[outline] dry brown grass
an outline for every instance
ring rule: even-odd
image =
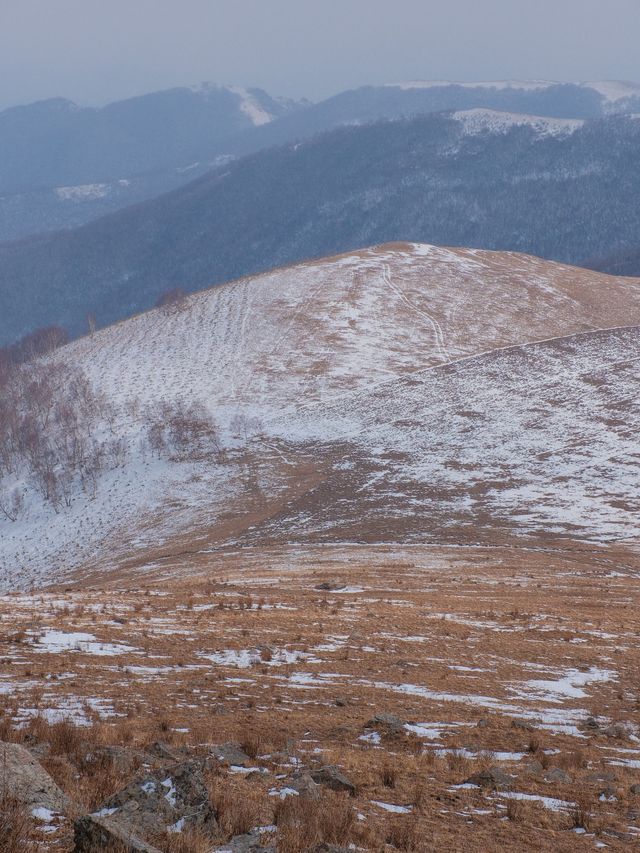
[[[25,807],[16,799],[6,792],[0,795],[0,850],[4,853],[35,853],[36,847],[34,840],[35,822]]]
[[[350,843],[353,835],[355,818],[354,810],[350,800],[345,796],[325,794],[319,801],[301,797],[290,797],[278,803],[275,809],[274,821],[278,829],[278,853],[298,853],[323,842],[344,845]]]
[[[196,829],[186,829],[179,833],[171,833],[167,832],[153,838],[153,844],[164,853],[210,853],[214,844],[214,840],[211,835]]]
[[[434,849],[483,853],[488,849],[523,850],[535,838],[541,851],[578,851],[584,837],[569,831],[574,823],[628,829],[627,814],[636,802],[622,795],[637,778],[631,768],[615,767],[618,801],[598,802],[600,783],[587,781],[595,770],[611,772],[617,746],[630,748],[595,731],[578,740],[568,733],[512,727],[513,712],[501,713],[500,702],[513,703],[512,686],[590,666],[616,670],[617,680],[587,685],[579,705],[587,714],[623,722],[638,719],[640,655],[629,638],[640,635],[640,592],[623,578],[607,578],[612,554],[516,555],[514,551],[435,552],[407,562],[400,578],[391,557],[369,551],[366,563],[349,560],[349,582],[364,592],[338,595],[314,590],[320,580],[344,580],[346,556],[319,550],[315,558],[282,568],[280,556],[207,563],[204,575],[163,581],[150,588],[121,582],[114,590],[55,591],[21,603],[20,596],[0,600],[0,616],[22,640],[17,644],[0,631],[0,674],[17,688],[0,697],[0,738],[31,746],[62,788],[85,810],[96,808],[140,772],[136,761],[114,761],[112,747],[138,756],[158,741],[205,756],[210,744],[236,741],[267,774],[245,777],[220,766],[213,774],[212,800],[220,815],[221,839],[272,823],[277,807],[283,846],[347,837],[362,849],[380,853],[388,839],[410,850],[415,831]],[[322,809],[293,797],[281,805],[268,791],[286,786],[298,762],[308,768],[335,763],[358,788],[355,798],[324,796]],[[485,789],[456,789],[470,774],[496,764],[515,777],[514,790],[579,803],[578,814],[551,811],[538,802],[504,800]],[[119,656],[98,657],[75,650],[55,655],[34,647],[32,632],[50,629],[92,632],[100,642],[131,644],[136,651]],[[410,722],[437,722],[443,728],[437,737],[400,733],[375,744],[359,740],[372,716],[385,711]],[[210,662],[199,653],[261,649],[260,661],[245,669]],[[490,696],[494,705],[489,709],[460,701],[442,702],[395,688],[405,684],[447,694]],[[79,708],[89,725],[46,722],[47,709]],[[567,769],[573,782],[549,783],[531,764]],[[413,807],[411,816],[394,815],[375,805],[374,801]],[[83,699],[104,700],[107,716],[82,711]],[[290,664],[277,663],[282,649],[311,656]],[[522,761],[499,758],[502,751],[526,754]],[[61,835],[55,853],[69,853],[71,846]],[[531,698],[527,709],[545,708],[545,701]],[[571,710],[575,703],[562,701],[550,707]],[[22,708],[36,709],[36,716],[25,720]],[[592,635],[595,625],[607,638]]]
[[[238,835],[246,834],[260,824],[262,820],[266,821],[264,799],[259,792],[251,791],[246,784],[241,788],[231,788],[227,779],[212,775],[209,780],[210,801],[215,811],[221,832],[226,840]]]
[[[424,831],[420,824],[418,818],[413,816],[395,818],[391,823],[388,830],[386,841],[395,848],[402,851],[423,851],[425,848],[425,840]]]

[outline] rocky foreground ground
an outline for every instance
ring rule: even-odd
[[[3,794],[0,846],[7,851],[167,851],[171,853],[265,850],[477,851],[626,849],[640,843],[640,606],[640,559],[614,548],[524,547],[324,547],[220,554],[166,555],[142,576],[139,571],[30,594],[11,594],[0,598],[0,772]]]

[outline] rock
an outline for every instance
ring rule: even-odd
[[[163,761],[167,761],[174,764],[185,760],[186,755],[184,751],[173,747],[163,741],[156,741],[147,748],[147,753],[154,758]]]
[[[336,582],[328,582],[323,582],[315,586],[315,589],[319,591],[338,591],[344,589],[346,585],[342,583]]]
[[[527,763],[525,767],[525,772],[530,775],[534,775],[537,776],[543,773],[543,766],[538,760],[534,760]]]
[[[473,775],[466,780],[466,784],[472,784],[483,788],[487,788],[494,790],[509,788],[513,787],[513,778],[507,774],[499,767],[492,767]]]
[[[616,789],[609,785],[602,789],[599,793],[598,797],[601,802],[610,802],[618,800]]]
[[[244,835],[234,837],[228,842],[220,846],[214,847],[211,853],[255,853],[276,853],[276,844],[264,846],[261,843],[261,833],[255,830]]]
[[[599,772],[590,773],[585,776],[585,780],[591,782],[614,782],[616,778],[615,774],[611,772],[605,771],[597,771]]]
[[[352,848],[345,847],[331,844],[323,842],[312,849],[311,853],[352,853]]]
[[[640,784],[634,784],[630,786],[629,790],[632,795],[640,795]]]
[[[600,725],[594,717],[588,717],[580,726],[581,729],[596,731],[600,730]]]
[[[545,781],[554,783],[569,784],[573,781],[571,776],[561,768],[555,767],[549,770],[545,775]]]
[[[103,747],[93,748],[87,754],[86,760],[89,764],[93,761],[97,761],[101,759],[109,761],[120,773],[130,775],[136,774],[144,765],[156,767],[162,760],[156,755],[139,750],[118,746],[101,746]],[[175,763],[174,759],[171,763]]]
[[[103,803],[97,815],[107,815],[111,821],[129,831],[144,838],[171,828],[201,827],[207,830],[217,827],[215,814],[210,804],[208,791],[204,781],[202,762],[191,761],[153,772],[136,780]]]
[[[536,727],[532,724],[523,720],[515,719],[511,721],[511,727],[515,729],[530,732],[536,731]]]
[[[338,791],[347,791],[354,797],[356,793],[356,786],[336,767],[332,765],[328,765],[317,770],[312,770],[310,773],[311,779],[317,784]]]
[[[315,782],[307,771],[298,771],[291,776],[286,786],[296,791],[302,797],[315,800],[320,799],[320,785]]]
[[[218,761],[225,764],[242,767],[246,767],[252,763],[251,759],[242,749],[239,743],[231,742],[226,742],[226,743],[215,745],[210,748],[210,755]]]
[[[405,723],[397,715],[389,713],[379,713],[374,716],[366,725],[367,728],[384,729],[389,733],[398,734],[404,730]]]
[[[30,751],[21,745],[12,743],[0,743],[0,770],[6,787],[16,799],[31,808],[42,808],[55,812],[63,812],[69,805],[69,800],[52,778],[31,753]]]
[[[486,728],[490,726],[490,722],[488,718],[483,718],[479,719],[476,725],[479,728]]]
[[[348,703],[346,699],[338,698],[334,700],[334,704],[338,707],[346,707]]]
[[[627,728],[621,723],[613,723],[604,730],[604,734],[611,739],[620,739],[627,740],[629,735]]]
[[[161,853],[158,849],[150,845],[107,816],[100,817],[96,814],[84,816],[74,823],[74,842],[73,853],[96,853],[96,851],[114,849],[128,853]]]

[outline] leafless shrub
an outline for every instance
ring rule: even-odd
[[[532,754],[536,754],[540,751],[541,747],[541,743],[539,737],[534,734],[529,739],[528,748],[528,752]]]
[[[571,815],[573,827],[590,831],[593,815],[592,808],[592,804],[588,797],[582,796],[577,799],[575,806],[572,810]]]
[[[262,422],[257,416],[251,416],[246,413],[238,413],[231,419],[230,426],[231,431],[235,437],[247,442],[253,437],[259,434],[262,430]]]
[[[205,407],[195,403],[188,403],[179,401],[164,401],[148,408],[145,414],[145,426],[148,445],[153,455],[160,457],[166,454],[179,457],[199,455],[209,455],[221,456],[222,447],[217,426],[214,419]]]
[[[396,767],[390,764],[386,764],[381,768],[380,775],[383,786],[391,789],[395,788],[398,776],[398,771]]]
[[[97,437],[96,428],[109,409],[104,399],[96,393],[82,372],[63,363],[41,361],[28,362],[2,374],[0,392],[0,478],[13,475],[30,482],[45,501],[49,502],[56,512],[71,504],[75,487],[80,487],[93,498],[104,466],[105,442]],[[0,489],[0,512],[12,521],[22,512],[23,496],[21,491],[6,485]]]
[[[506,815],[509,820],[515,822],[520,822],[523,817],[523,805],[522,801],[514,798],[507,799],[506,810]]]
[[[0,513],[6,517],[10,521],[15,522],[22,514],[24,507],[24,496],[22,491],[18,488],[14,488],[13,490],[9,491],[4,490],[0,491]]]
[[[169,314],[177,311],[185,305],[187,295],[183,289],[179,287],[174,287],[161,294],[156,303],[156,307],[163,309],[164,312]]]

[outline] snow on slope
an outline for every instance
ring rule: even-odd
[[[586,88],[591,88],[598,92],[607,102],[612,103],[630,98],[640,98],[640,85],[625,81],[601,81],[581,84]]]
[[[249,118],[254,126],[259,126],[270,123],[276,116],[268,111],[260,99],[260,94],[269,99],[266,93],[262,93],[257,90],[251,91],[243,87],[232,85],[220,85],[206,82],[199,85],[190,87],[194,93],[205,95],[210,92],[221,91],[230,92],[238,98],[240,111]],[[276,102],[280,104],[292,103],[283,99]]]
[[[471,110],[453,112],[452,117],[462,123],[466,134],[475,134],[484,132],[499,133],[506,133],[514,127],[530,127],[540,136],[552,136],[561,137],[568,136],[584,126],[584,121],[579,120],[552,118],[503,112],[486,109],[475,109]]]
[[[255,126],[261,126],[269,123],[273,120],[274,116],[265,110],[255,97],[247,90],[241,87],[233,86],[229,86],[229,90],[240,97],[240,108],[243,113],[248,116]]]
[[[441,383],[420,418],[446,424],[448,415],[439,402],[449,382],[449,363],[499,348],[607,327],[640,323],[640,280],[612,278],[515,254],[397,244],[279,270],[193,295],[174,309],[156,309],[70,344],[59,355],[82,368],[93,383],[119,410],[118,428],[132,450],[127,467],[109,472],[94,501],[81,493],[58,515],[30,495],[25,517],[18,522],[0,521],[0,574],[9,585],[43,582],[80,566],[109,565],[137,552],[144,553],[187,530],[223,530],[252,503],[258,486],[260,514],[278,515],[292,490],[304,501],[304,483],[324,468],[341,471],[354,483],[371,470],[372,485],[363,484],[362,499],[398,492],[404,515],[410,512],[413,491],[424,489],[416,470],[431,471],[426,445],[416,443],[427,454],[407,468],[410,487],[386,489],[379,462],[393,453],[396,429],[377,434],[362,416],[369,408],[358,395],[375,393],[375,388],[410,387],[413,381],[424,385],[424,369]],[[202,402],[211,412],[232,444],[230,422],[238,413],[261,419],[265,437],[252,445],[252,457],[239,453],[223,464],[213,460],[161,461],[139,451],[144,407],[162,401]],[[464,486],[473,484],[460,470],[456,476],[461,501],[473,501]],[[340,448],[362,432],[366,436],[360,452]],[[496,416],[510,408],[509,397],[496,395]],[[336,407],[357,419],[346,429],[335,414]],[[474,383],[465,384],[472,411]],[[406,435],[398,425],[399,453]],[[480,373],[477,382],[493,387]],[[328,506],[339,490],[327,495]],[[470,431],[474,419],[462,421]],[[319,441],[325,449],[308,449]],[[249,524],[261,529],[256,517]],[[525,442],[518,452],[529,453]],[[287,537],[286,524],[278,534]]]
[[[350,445],[325,487],[330,499],[307,504],[304,512],[291,511],[260,531],[260,536],[277,538],[277,528],[286,530],[291,538],[406,541],[488,541],[500,534],[566,536],[593,542],[640,540],[640,339],[639,327],[580,334],[540,343],[498,350],[418,373],[351,396],[348,407],[336,405],[300,413],[286,428],[293,439],[302,435]]]
[[[426,367],[493,348],[598,328],[629,324],[634,316],[640,323],[640,281],[604,276],[518,254],[400,244],[366,250],[327,260],[302,264],[194,294],[178,312],[151,311],[71,344],[65,351],[70,360],[82,364],[94,383],[120,404],[132,397],[147,402],[181,394],[212,406],[224,422],[240,410],[267,418],[295,411],[300,402],[330,402],[334,396]],[[128,374],[122,382],[123,364]]]

